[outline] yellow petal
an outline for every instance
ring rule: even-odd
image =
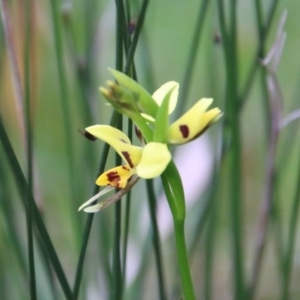
[[[148,179],[156,177],[160,175],[166,168],[171,159],[171,154],[166,144],[159,143],[153,142],[149,142],[143,150],[142,157],[140,162],[136,168],[137,175],[142,178]]]
[[[161,104],[168,92],[173,89],[173,90],[170,96],[169,105],[169,114],[171,114],[174,110],[176,106],[177,102],[178,95],[179,91],[179,85],[178,83],[174,81],[170,81],[161,86],[158,90],[156,90],[152,96],[156,103],[160,106],[161,106]]]
[[[133,146],[130,141],[128,137],[121,131],[111,126],[105,125],[95,125],[86,128],[85,130],[89,133],[98,138],[109,144],[109,145],[115,149],[115,150],[130,167],[130,168],[134,168],[139,162],[141,158],[142,151],[142,147]]]
[[[120,189],[126,187],[127,183],[131,176],[135,173],[134,170],[130,169],[129,166],[118,166],[107,171],[100,175],[96,181],[96,184],[100,186],[107,186],[109,185]]]
[[[125,142],[123,143],[131,144],[131,142],[127,136],[126,134],[125,134],[121,131],[111,126],[107,125],[95,125],[85,128],[86,131],[98,138],[104,141],[111,138],[119,140]]]
[[[213,101],[213,99],[207,98],[202,98],[188,111],[180,118],[171,125],[169,129],[168,135],[168,139],[170,143],[177,144],[182,144],[187,142],[195,138],[201,134],[213,123],[219,119],[223,115],[219,108],[215,108],[208,111],[206,111]]]

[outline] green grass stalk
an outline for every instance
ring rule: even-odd
[[[62,288],[64,292],[66,299],[71,300],[73,299],[71,290],[60,262],[49,235],[40,214],[33,197],[30,191],[24,175],[21,168],[10,142],[0,116],[0,140],[4,149],[6,157],[14,176],[24,207],[28,206],[28,201],[31,201],[32,205],[33,220],[34,220],[38,231],[43,241],[44,248],[47,252],[52,265],[55,272]],[[29,196],[32,199],[28,199]]]
[[[120,200],[116,202],[115,206],[114,219],[114,236],[113,249],[112,284],[112,300],[121,300],[123,297],[123,277],[121,258],[121,244],[122,222],[122,202]],[[122,115],[120,115],[117,123],[115,127],[122,131]],[[122,161],[120,156],[116,152],[115,162],[116,166],[121,165]]]
[[[5,225],[5,229],[6,233],[9,238],[9,242],[11,245],[11,247],[15,253],[18,263],[24,275],[24,276],[28,277],[28,273],[26,257],[21,244],[18,238],[17,230],[15,222],[15,216],[13,212],[13,203],[9,199],[11,198],[10,193],[8,188],[9,184],[6,176],[2,176],[0,183],[0,188],[2,195],[2,199],[6,199],[9,201],[0,201],[1,209],[1,217]],[[2,161],[0,161],[0,174],[5,174],[7,171]],[[1,158],[5,155],[1,153]]]
[[[83,234],[80,253],[79,258],[77,265],[75,278],[73,290],[73,294],[74,300],[78,299],[80,286],[83,272],[84,261],[90,234],[92,225],[93,224],[94,214],[88,214],[86,221],[85,228]],[[105,166],[110,148],[108,144],[105,144],[102,153],[100,161],[98,170],[97,177],[104,172]],[[118,116],[117,112],[113,112],[110,123],[111,126],[115,126],[117,122]],[[94,188],[93,195],[95,195],[99,190],[99,186],[95,185]]]
[[[131,198],[131,191],[130,189],[126,195],[124,222],[124,235],[123,233],[124,239],[123,245],[122,262],[122,277],[123,281],[122,286],[124,286],[126,282],[126,270],[127,264],[126,266],[127,260],[127,249],[129,232],[130,218]],[[131,119],[128,119],[128,127],[127,134],[130,140],[132,140],[132,136],[133,124]]]
[[[284,276],[282,292],[281,299],[286,300],[290,299],[289,290],[290,283],[291,277],[292,265],[294,256],[296,237],[297,228],[297,224],[299,216],[300,196],[300,188],[299,184],[300,176],[300,164],[299,164],[297,177],[296,184],[295,193],[293,201],[289,220],[288,231],[288,236],[286,252],[284,260]],[[300,158],[299,161],[300,163]]]
[[[262,53],[264,50],[265,44],[273,22],[274,20],[275,13],[279,3],[279,0],[275,0],[271,2],[270,7],[266,19],[265,26],[259,26],[259,40],[257,48],[249,71],[246,79],[245,84],[241,91],[239,95],[239,104],[240,108],[242,108],[248,96],[252,86],[257,70],[259,67],[258,59],[263,58]],[[256,6],[257,15],[258,23],[261,18],[262,13],[260,11],[260,4]]]
[[[115,205],[114,220],[114,235],[113,250],[112,291],[112,300],[121,300],[123,297],[123,285],[121,255],[121,243],[122,221],[122,202],[118,201]],[[116,0],[116,59],[116,69],[122,72],[123,68],[123,47],[124,39],[123,32],[124,20],[123,18],[125,15],[123,0]],[[122,130],[122,115],[118,115],[118,120],[116,126],[119,130]],[[122,164],[121,158],[116,152],[115,162],[117,166]]]
[[[214,256],[215,242],[216,224],[217,226],[216,210],[215,205],[213,205],[209,220],[206,236],[205,257],[205,266],[204,293],[204,299],[207,300],[213,299],[213,278]]]
[[[33,188],[33,133],[31,121],[31,88],[30,84],[31,76],[30,68],[31,62],[31,28],[32,10],[31,1],[27,0],[24,4],[25,5],[24,34],[25,37],[24,42],[24,88],[25,108],[24,115],[25,113],[26,131],[26,146],[27,168],[28,192],[32,194]],[[27,229],[28,256],[29,274],[30,299],[33,300],[37,299],[36,288],[36,283],[34,251],[33,228],[32,198],[28,195],[28,203],[26,211]]]
[[[152,225],[152,239],[154,250],[156,264],[157,276],[158,283],[159,289],[160,300],[166,300],[167,298],[164,275],[163,260],[162,258],[161,247],[159,231],[156,216],[156,201],[154,189],[153,184],[153,180],[146,180],[146,184],[148,199],[148,203],[151,223]]]
[[[121,257],[121,229],[122,219],[121,210],[122,206],[121,205],[122,201],[118,201],[115,205],[114,222],[115,225],[114,230],[114,240],[113,251],[112,282],[112,299],[115,300],[121,300],[123,297],[123,285]]]
[[[69,94],[68,90],[66,74],[64,66],[63,51],[63,42],[61,34],[61,23],[59,11],[59,4],[57,0],[50,1],[51,9],[53,26],[54,42],[58,74],[60,91],[61,95],[61,108],[63,116],[63,127],[65,139],[65,143],[67,155],[68,167],[70,190],[72,201],[69,201],[70,207],[69,211],[71,220],[73,225],[72,225],[74,237],[77,245],[78,239],[78,232],[80,232],[79,223],[75,218],[75,214],[73,213],[77,211],[78,200],[76,201],[78,197],[78,190],[77,192],[78,185],[76,181],[74,144],[73,140],[71,120],[71,112],[69,104]]]
[[[224,58],[226,66],[227,87],[225,113],[226,120],[230,126],[231,139],[231,143],[229,151],[231,167],[230,174],[230,195],[231,199],[230,204],[231,223],[233,255],[232,254],[233,266],[233,279],[234,299],[239,300],[244,299],[245,295],[243,261],[242,232],[241,211],[242,211],[241,204],[242,197],[241,192],[241,157],[240,126],[238,106],[238,85],[239,81],[238,70],[237,35],[237,0],[230,1],[229,14],[230,24],[228,30],[226,27],[225,12],[222,0],[218,1],[220,27],[224,45]]]
[[[138,18],[137,23],[132,41],[129,48],[126,58],[126,63],[124,69],[124,73],[127,74],[128,74],[131,68],[135,52],[136,48],[140,35],[141,30],[143,26],[147,10],[149,0],[143,0],[143,1],[140,13]]]
[[[200,42],[200,39],[202,35],[204,24],[205,19],[208,8],[209,0],[203,0],[200,5],[196,23],[194,28],[194,32],[192,36],[192,40],[186,64],[183,78],[181,86],[180,91],[177,107],[178,114],[182,112],[186,103],[186,100],[188,97],[192,81],[192,77],[196,59]]]

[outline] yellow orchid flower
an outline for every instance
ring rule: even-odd
[[[96,125],[85,128],[85,130],[90,134],[102,140],[110,145],[122,158],[127,163],[124,165],[116,167],[109,170],[100,175],[96,181],[96,184],[100,186],[112,186],[120,189],[125,188],[129,179],[135,175],[142,178],[147,179],[153,178],[159,176],[164,171],[171,159],[171,155],[166,144],[151,142],[145,145],[145,147],[140,147],[132,145],[128,137],[121,131],[113,127],[106,125]]]
[[[108,88],[99,88],[103,95],[119,112],[124,114],[131,118],[135,124],[139,127],[142,132],[150,123],[155,124],[155,131],[160,132],[163,130],[166,134],[166,143],[171,144],[184,144],[196,138],[200,135],[210,126],[218,120],[223,114],[219,108],[208,109],[214,100],[210,98],[203,98],[196,102],[192,108],[188,110],[185,114],[172,124],[164,128],[168,121],[168,117],[175,109],[177,102],[179,88],[179,84],[174,81],[167,82],[151,95],[140,85],[135,81],[123,73],[113,69],[109,69],[118,83],[108,83]],[[168,101],[168,105],[167,110],[163,110],[163,117],[156,122],[162,106],[165,100]],[[145,139],[149,142],[149,137]]]
[[[168,142],[172,144],[181,144],[186,143],[196,138],[202,134],[214,123],[221,118],[223,114],[219,108],[215,108],[208,110],[208,107],[212,104],[213,100],[212,98],[202,98],[197,102],[183,115],[177,120],[171,124],[168,130]]]
[[[168,92],[172,91],[171,92],[169,100],[169,107],[168,111],[169,115],[174,111],[177,103],[179,88],[179,83],[174,81],[170,81],[164,84],[151,95],[153,99],[159,107],[161,106],[164,99]],[[145,113],[141,113],[142,116],[147,120],[153,122],[155,121],[155,119],[149,115]]]
[[[212,98],[202,98],[193,105],[186,113],[173,123],[169,126],[168,133],[168,143],[173,144],[183,144],[188,142],[196,138],[200,135],[210,126],[218,120],[223,114],[219,108],[215,108],[208,110],[208,107],[212,104],[213,100]],[[169,100],[169,115],[173,112],[176,106],[178,96],[179,84],[174,81],[170,81],[160,87],[152,96],[153,99],[160,108],[164,99],[167,93],[171,91],[171,94]],[[140,114],[147,120],[151,122],[155,122],[155,119],[145,113]]]

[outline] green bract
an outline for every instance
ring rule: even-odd
[[[134,80],[123,73],[113,69],[109,69],[109,70],[113,75],[117,81],[121,86],[125,87],[132,92],[135,98],[136,103],[140,110],[142,112],[146,111],[150,116],[155,117],[158,109],[158,105],[157,104],[153,99],[151,95],[140,85],[135,81]]]

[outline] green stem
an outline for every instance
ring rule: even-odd
[[[185,200],[183,188],[181,179],[177,167],[172,159],[166,169],[161,176],[162,181],[164,190],[166,194],[167,200],[168,200],[173,217],[178,220],[184,220],[186,215],[185,206]]]
[[[138,40],[139,40],[140,32],[144,22],[145,16],[146,13],[149,0],[144,0],[142,6],[137,23],[135,30],[134,36],[132,42],[128,51],[125,68],[124,69],[124,73],[127,74],[128,74],[131,67],[137,44]]]
[[[191,46],[189,47],[190,51],[189,52],[187,61],[184,74],[183,81],[180,88],[181,89],[178,102],[177,109],[178,112],[182,112],[187,99],[192,81],[193,70],[196,65],[195,63],[197,55],[200,42],[200,37],[202,36],[202,32],[205,18],[209,2],[209,0],[203,0],[200,4],[199,12],[197,18],[196,24],[194,28],[194,34],[193,34]]]
[[[206,246],[205,261],[205,273],[204,288],[205,300],[209,300],[213,297],[212,293],[213,277],[214,255],[215,243],[215,235],[217,219],[216,218],[215,208],[213,206],[210,216],[207,233],[206,236],[206,243],[205,248]]]
[[[121,250],[120,248],[121,244],[121,227],[122,223],[121,220],[122,206],[122,202],[118,201],[115,205],[114,220],[114,231],[113,254],[113,263],[112,270],[113,268],[112,297],[113,300],[118,300],[122,299],[123,290],[122,285],[123,281],[122,277]],[[124,19],[123,18],[125,14],[123,0],[116,0],[116,64],[116,69],[122,72],[123,66],[123,43],[124,39],[123,34]],[[116,127],[120,130],[122,130],[122,115],[120,115],[117,122]],[[122,163],[121,157],[116,153],[115,161],[117,166]]]
[[[231,37],[230,41],[231,49],[228,53],[229,54],[227,58],[229,63],[227,73],[228,89],[227,94],[228,112],[228,116],[231,123],[232,140],[231,157],[231,216],[232,224],[233,246],[234,287],[235,291],[235,299],[239,300],[244,299],[245,294],[244,291],[244,280],[243,257],[241,211],[242,213],[241,201],[242,197],[241,192],[241,152],[240,129],[240,125],[239,114],[237,109],[238,105],[238,81],[237,40],[236,11],[236,1],[231,1]]]
[[[184,224],[184,220],[178,220],[174,219],[174,230],[176,246],[178,260],[179,270],[183,290],[184,300],[194,300],[195,296],[190,271],[187,252],[187,249],[185,241]]]
[[[112,299],[116,300],[120,300],[123,298],[122,293],[123,288],[122,285],[123,280],[122,279],[121,257],[120,249],[121,233],[121,201],[117,201],[115,205],[114,224],[115,222],[114,232],[114,236],[113,257],[113,279],[112,288],[113,286],[112,295]]]
[[[250,91],[253,82],[255,77],[256,72],[259,67],[258,58],[262,58],[261,54],[264,48],[267,36],[270,30],[278,4],[279,4],[279,0],[276,0],[272,1],[270,9],[268,13],[267,18],[266,24],[263,28],[263,30],[260,34],[260,37],[258,46],[254,56],[253,61],[247,76],[246,82],[239,96],[239,108],[242,108]]]
[[[31,46],[31,1],[27,0],[25,3],[25,22],[24,27],[25,31],[24,60],[24,91],[25,104],[26,136],[27,173],[28,181],[28,192],[32,194],[33,188],[33,139],[31,121],[30,95],[31,91],[30,86],[30,68],[31,58],[30,54]],[[27,208],[26,212],[27,228],[28,254],[29,270],[29,276],[30,294],[31,300],[37,299],[36,290],[35,262],[34,257],[34,250],[33,229],[32,210],[33,206],[32,204],[31,197],[26,197],[29,199]]]
[[[40,214],[33,197],[30,191],[24,175],[18,161],[10,142],[2,122],[1,115],[0,118],[0,140],[6,154],[7,160],[13,172],[16,182],[18,188],[22,198],[24,207],[28,206],[28,201],[31,201],[32,205],[33,220],[34,220],[38,231],[43,241],[44,246],[48,253],[49,259],[51,263],[67,299],[69,300],[73,300],[72,294],[67,280],[51,240]],[[27,198],[30,197],[30,199]]]
[[[75,279],[73,291],[73,296],[75,300],[78,298],[79,294],[80,285],[82,277],[84,262],[87,246],[90,234],[94,216],[94,214],[88,214],[83,235],[80,253],[78,262],[77,267]],[[101,159],[99,165],[98,172],[97,176],[98,176],[103,173],[108,155],[109,149],[109,145],[105,143],[102,153]],[[112,116],[111,118],[110,125],[114,127],[117,122],[117,121],[119,114],[115,111]],[[99,191],[99,187],[95,184],[93,194],[94,195]]]
[[[59,5],[58,0],[50,0],[53,23],[54,42],[59,83],[61,98],[60,100],[64,126],[63,125],[65,140],[65,144],[67,155],[68,168],[70,191],[70,196],[72,197],[72,201],[67,202],[71,205],[69,212],[72,223],[73,232],[77,243],[77,232],[80,232],[79,223],[75,217],[74,213],[77,209],[78,189],[78,185],[76,181],[75,160],[73,137],[72,132],[73,130],[71,126],[72,123],[71,118],[71,111],[69,105],[69,93],[68,91],[66,73],[64,68],[63,51],[63,43],[61,33],[61,27],[59,13]]]
[[[159,233],[157,221],[156,216],[156,202],[153,184],[153,180],[146,180],[146,184],[148,197],[149,210],[153,233],[152,234],[152,238],[156,263],[157,273],[157,277],[158,281],[160,298],[161,300],[166,299],[167,299],[165,287],[165,284],[163,268],[163,263],[161,251],[161,246]]]
[[[14,208],[14,203],[11,201],[6,201],[3,199],[11,199],[11,194],[9,190],[9,186],[8,176],[1,176],[0,186],[1,194],[0,208],[1,212],[1,218],[4,225],[5,223],[5,232],[9,239],[10,246],[13,250],[17,259],[18,263],[23,274],[26,278],[28,276],[27,271],[27,263],[25,254],[23,250],[23,243],[19,240],[18,235],[17,225],[15,221],[16,219],[13,208]],[[0,162],[0,174],[6,174],[8,171],[4,164],[6,162],[2,159]],[[5,155],[1,153],[1,158]]]
[[[122,265],[122,277],[123,281],[122,285],[124,286],[124,284],[126,281],[126,271],[127,253],[127,249],[129,230],[130,218],[131,198],[131,191],[130,189],[126,195],[125,214],[124,234],[124,240],[123,247],[122,260],[123,264]],[[133,124],[131,119],[128,119],[128,128],[127,132],[128,134],[129,140],[132,140],[132,136]]]
[[[230,3],[229,14],[230,12],[230,23],[229,30],[227,31],[225,22],[223,1],[219,0],[218,3],[221,29],[224,42],[224,58],[226,66],[227,86],[225,113],[226,119],[230,125],[231,139],[230,149],[231,167],[231,171],[230,176],[231,180],[230,185],[231,207],[230,205],[232,238],[233,254],[232,258],[233,262],[234,291],[236,300],[243,300],[245,295],[244,290],[243,250],[242,243],[241,200],[241,157],[240,126],[238,106],[238,78],[239,80],[238,71],[237,32],[237,17],[236,13],[237,5],[237,0],[232,0]]]
[[[281,299],[284,300],[289,300],[289,287],[291,276],[292,266],[295,248],[296,235],[297,231],[297,224],[299,216],[300,196],[300,187],[299,183],[300,175],[300,164],[298,168],[297,181],[296,188],[294,197],[290,216],[289,221],[288,233],[288,237],[286,253],[284,260],[284,267],[283,265],[284,271],[284,278],[282,294]]]
[[[187,300],[194,300],[195,298],[194,290],[188,261],[187,249],[186,247],[184,231],[184,222],[186,213],[185,210],[185,200],[183,188],[180,176],[175,164],[171,161],[164,172],[161,176],[163,186],[173,217],[176,246],[180,277],[183,291],[184,299]]]
[[[129,230],[130,218],[131,198],[131,191],[130,189],[126,195],[125,208],[125,213],[124,220],[125,218],[124,231],[124,240],[123,244],[122,263],[123,261],[122,268],[122,276],[123,282],[122,284],[123,286],[126,281],[126,274],[127,250],[128,240]]]

